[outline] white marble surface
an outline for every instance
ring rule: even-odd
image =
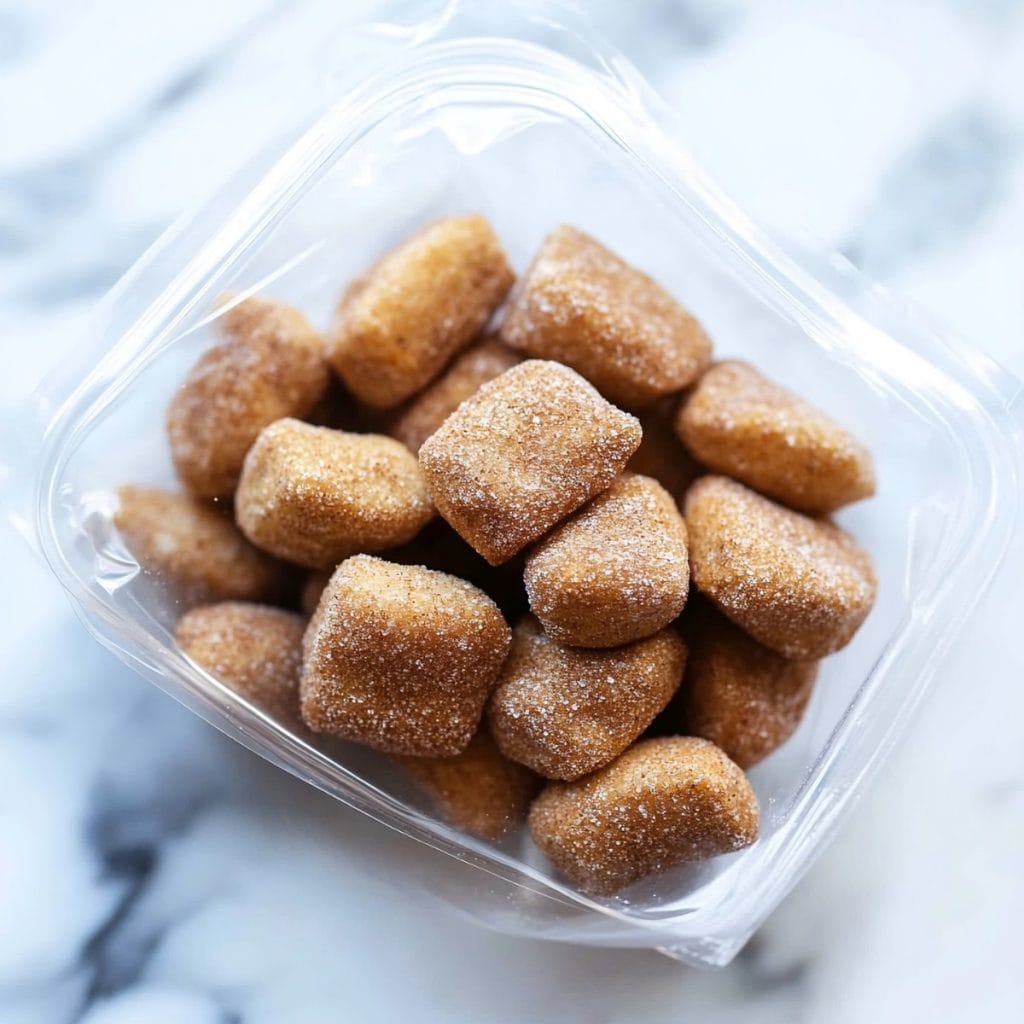
[[[1019,645],[1021,540],[909,734],[836,843],[730,968],[715,974],[688,970],[652,954],[552,946],[485,933],[388,884],[387,868],[410,854],[403,841],[259,762],[144,683],[89,641],[51,580],[6,526],[0,532],[6,594],[0,628],[0,1019],[11,1024],[383,1021],[607,1021],[1006,1022],[1024,1019],[1019,923],[1024,915],[1024,656]],[[660,0],[626,5],[610,1],[587,6],[678,110],[691,147],[711,173],[766,225],[835,247],[1024,376],[1024,6],[1014,0],[863,0],[859,2]],[[279,55],[332,5],[316,0],[128,3],[123,0],[8,0],[0,5],[0,425],[67,344],[71,327],[177,211],[196,201],[231,162],[255,122],[280,110]]]

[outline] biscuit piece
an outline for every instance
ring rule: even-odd
[[[526,767],[506,759],[498,749],[486,727],[482,726],[461,754],[446,758],[429,758],[397,756],[393,759],[435,803],[443,816],[455,826],[483,839],[496,840],[525,820],[530,802],[540,786],[540,779]]]
[[[439,512],[490,563],[499,565],[611,484],[640,442],[641,430],[636,418],[613,407],[576,372],[557,363],[531,360],[510,369],[468,398],[421,447],[419,458],[432,497]]]
[[[424,442],[463,401],[475,393],[481,386],[521,361],[521,357],[494,339],[486,339],[460,355],[442,376],[430,385],[409,404],[393,422],[388,433],[417,453]]]
[[[684,732],[713,741],[740,767],[747,769],[770,754],[791,736],[800,723],[811,696],[818,667],[816,662],[790,662],[753,639],[716,612],[704,609],[687,633],[690,653],[679,701]]]
[[[330,580],[307,632],[301,691],[302,717],[311,729],[361,742],[384,752],[429,757],[450,757],[463,751],[476,731],[488,695],[510,647],[510,631],[496,606],[482,591],[453,576],[419,567],[399,565],[361,554],[342,562]]]
[[[872,495],[876,491],[872,460],[867,448],[817,408],[761,375],[746,362],[728,361],[711,366],[681,404],[676,421],[677,432],[692,454],[712,471],[732,477],[779,502],[808,513],[824,513]]]
[[[352,553],[382,550],[408,542],[433,516],[433,510],[416,460],[401,443],[383,436],[348,433],[317,427],[292,419],[282,419],[263,430],[247,456],[235,500],[236,519],[241,529],[254,544],[279,557],[312,568],[332,568]]]
[[[702,472],[701,468],[694,460],[678,438],[673,425],[676,401],[665,400],[639,414],[643,435],[640,445],[627,465],[627,470],[654,478],[675,498],[680,498],[689,486]]]
[[[640,407],[684,388],[704,369],[710,359],[711,343],[699,323],[654,280],[622,260],[586,234],[570,226],[558,227],[547,236],[522,282],[514,291],[499,333],[506,344],[533,357],[561,361],[581,373],[612,401],[629,408]]]
[[[118,507],[113,520],[129,550],[145,572],[155,576],[172,587],[180,606],[185,608],[217,600],[245,600],[258,601],[272,599],[282,591],[285,567],[248,543],[227,514],[185,495],[158,489],[125,485],[118,489]]]
[[[291,726],[300,724],[298,709],[298,691],[302,660],[302,642],[306,621],[303,616],[277,608],[245,602],[225,602],[195,608],[182,617],[175,630],[175,638],[184,652],[221,682],[274,717]]]
[[[743,772],[712,743],[695,737],[665,737],[640,741],[609,765],[574,783],[550,783],[534,802],[528,819],[535,843],[571,882],[592,895],[609,896],[641,878],[683,863],[700,861],[749,846],[758,839],[759,811],[756,796]]]
[[[436,376],[451,358],[480,332],[515,280],[502,248],[489,223],[479,215],[446,217],[428,224],[381,259],[347,289],[341,298],[328,344],[328,358],[351,393],[374,408],[391,408],[417,392]]]
[[[192,494],[206,498],[230,497],[235,490],[246,453],[263,427],[285,416],[305,416],[325,394],[330,377],[321,337],[298,310],[278,301],[249,297],[226,311],[219,324],[225,340],[202,355],[172,399],[166,416],[172,456],[179,478]]]
[[[693,582],[726,616],[767,647],[793,660],[814,660],[840,649],[850,640],[870,611],[876,592],[876,581],[869,556],[838,526],[791,511],[726,478],[706,476],[690,487],[685,502]]]
[[[502,753],[551,779],[575,779],[614,759],[637,738],[671,699],[681,682],[687,650],[675,631],[664,631],[647,639],[612,650],[588,650],[563,646],[546,635],[532,617],[527,617],[514,629],[512,650],[488,707],[488,722]]]
[[[569,645],[599,648],[619,646],[652,635],[677,618],[687,601],[689,569],[685,524],[672,497],[654,479],[626,473],[543,540],[527,555],[524,578],[531,609],[552,638]]]

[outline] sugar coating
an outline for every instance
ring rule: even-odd
[[[674,631],[667,631],[623,647],[607,650],[574,649],[552,640],[529,615],[515,627],[511,652],[488,706],[488,722],[502,753],[549,778],[572,780],[614,759],[638,737],[671,699],[681,683],[687,648]]]
[[[236,521],[253,544],[279,557],[311,568],[331,568],[353,552],[376,551],[406,543],[433,517],[433,510],[416,458],[400,443],[384,436],[348,433],[315,426],[292,419],[281,419],[263,430],[247,455],[235,499]]]
[[[425,387],[460,349],[481,331],[510,288],[515,278],[494,231],[482,215],[444,217],[425,226],[385,256],[344,291],[328,342],[328,358],[349,389],[362,401],[376,408],[391,408]]]
[[[534,357],[557,360],[576,369],[612,401],[628,408],[641,407],[684,388],[704,369],[711,355],[711,342],[697,321],[658,283],[576,228],[563,225],[553,230],[544,241],[522,282],[514,291],[499,333],[507,345]]]
[[[225,602],[194,608],[181,618],[175,630],[175,638],[183,651],[212,675],[245,698],[281,721],[292,726],[299,724],[298,691],[302,660],[302,641],[307,621],[303,616],[277,608],[245,602]]]
[[[118,507],[114,515],[114,523],[131,553],[145,572],[159,577],[173,587],[180,606],[184,608],[213,601],[232,599],[258,601],[272,599],[281,592],[285,567],[251,545],[239,531],[228,515],[189,496],[159,489],[125,485],[118,489]]]
[[[459,828],[484,839],[495,840],[525,820],[530,802],[541,785],[539,777],[525,767],[509,760],[502,755],[486,727],[482,725],[465,749],[454,757],[434,758],[397,756],[393,759],[435,803],[443,817]]]
[[[534,842],[572,883],[594,896],[610,896],[637,880],[686,862],[698,862],[751,845],[758,837],[759,811],[756,796],[745,775],[717,746],[703,739],[691,737],[662,737],[640,741],[611,763],[576,782],[548,784],[530,808],[529,823]]]
[[[425,389],[394,420],[388,433],[417,453],[424,442],[462,402],[473,394],[485,383],[499,376],[506,370],[520,362],[521,357],[491,337],[482,341],[458,356],[444,374]]]
[[[830,522],[813,519],[779,505],[724,477],[706,476],[694,483],[687,493],[685,504],[693,582],[726,616],[767,647],[792,660],[814,660],[840,649],[850,640],[869,612],[876,594],[876,580],[869,556],[842,530]]]
[[[489,562],[499,565],[604,489],[615,479],[641,441],[641,428],[636,418],[614,407],[573,370],[554,362],[531,360],[517,365],[483,386],[460,406],[420,448],[419,459],[431,496],[441,515]]]
[[[677,402],[673,400],[664,400],[641,412],[639,418],[643,434],[641,443],[627,465],[627,470],[654,478],[672,495],[679,499],[702,470],[682,444],[674,429],[674,421]]]
[[[550,534],[527,555],[524,576],[530,607],[552,638],[569,645],[597,648],[614,647],[650,636],[677,618],[686,603],[689,584],[689,564],[685,524],[671,495],[655,480],[641,475],[625,474]]]
[[[326,393],[331,373],[325,361],[323,340],[299,311],[279,301],[252,297],[239,302],[224,314],[219,325],[225,340],[202,355],[172,399],[166,416],[172,456],[180,480],[191,493],[204,498],[230,497],[235,489],[246,453],[263,427],[285,416],[304,416]]]
[[[693,455],[714,472],[727,475],[784,504],[809,513],[828,512],[875,493],[875,481],[871,454],[858,440],[814,406],[763,376],[753,367],[742,361],[725,361],[711,367],[682,402],[676,420],[677,433]]]
[[[686,631],[690,653],[679,701],[683,731],[712,741],[744,770],[769,755],[789,738],[800,723],[812,693],[818,667],[817,662],[791,662],[760,644],[718,613],[707,608]]]
[[[494,603],[480,590],[459,578],[417,566],[398,565],[360,554],[344,561],[333,574],[307,631],[301,690],[302,718],[311,729],[357,741],[388,753],[430,757],[454,756],[464,750],[478,727],[485,702],[510,647],[511,632]]]

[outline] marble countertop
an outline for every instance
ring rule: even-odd
[[[1024,541],[1019,538],[982,609],[964,632],[921,713],[833,846],[727,970],[696,972],[651,953],[555,946],[485,932],[388,883],[386,867],[406,856],[405,841],[261,762],[142,681],[89,639],[53,581],[6,525],[0,543],[9,599],[0,622],[0,777],[0,1019],[7,1024],[240,1024],[342,1021],[614,1021],[989,1022],[1024,1020],[1019,924],[1024,917],[1024,649],[1018,645]],[[590,13],[674,106],[691,150],[715,178],[769,228],[835,249],[1024,377],[1024,6],[1014,0],[832,0],[658,0],[629,4],[589,3]],[[8,0],[0,8],[0,418],[8,427],[18,402],[67,348],[75,324],[168,222],[230,169],[233,146],[283,102],[274,70],[289,39],[327,15],[326,0],[191,0],[134,5],[121,0]],[[347,12],[354,19],[376,5],[359,1]]]

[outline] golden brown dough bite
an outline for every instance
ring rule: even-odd
[[[353,552],[377,551],[406,543],[433,517],[433,510],[417,461],[400,442],[383,436],[348,433],[313,426],[291,418],[273,423],[260,434],[246,458],[235,501],[236,519],[241,529],[254,544],[276,556],[312,568],[331,568]]]
[[[703,608],[685,631],[690,651],[684,682],[678,700],[681,732],[711,740],[744,770],[766,757],[786,741],[799,725],[811,696],[819,663],[790,661],[767,649],[711,608]]]
[[[693,582],[726,616],[767,647],[793,660],[814,660],[840,649],[849,641],[869,613],[876,593],[876,580],[869,556],[838,526],[791,511],[724,477],[706,476],[694,483],[687,493],[685,504]]]
[[[677,432],[692,454],[713,472],[729,476],[786,505],[808,513],[823,513],[874,494],[875,484],[871,455],[859,441],[814,406],[761,375],[755,368],[742,361],[725,361],[711,367],[682,402],[676,420]]]
[[[422,446],[419,457],[429,490],[439,512],[490,564],[500,564],[601,491],[615,479],[641,440],[639,421],[606,402],[590,384],[572,370],[557,363],[532,360],[517,365],[485,385],[462,404]]]
[[[485,726],[481,726],[465,749],[454,757],[430,758],[395,756],[394,760],[435,803],[443,816],[458,828],[484,839],[495,840],[525,820],[530,802],[540,786],[542,780],[527,768],[505,758],[498,749]]]
[[[594,896],[610,896],[639,879],[683,863],[700,861],[748,846],[757,840],[759,821],[758,801],[745,775],[720,749],[703,739],[691,737],[664,737],[640,741],[611,763],[574,783],[549,783],[532,805],[529,817],[531,833],[537,846],[572,883]]]
[[[641,407],[684,388],[703,370],[710,358],[712,344],[698,322],[658,283],[576,228],[562,225],[548,235],[522,281],[514,291],[499,332],[504,343],[532,357],[560,361],[578,371],[612,401],[628,408]]]
[[[219,600],[270,600],[278,596],[284,585],[285,567],[248,543],[227,514],[185,495],[159,489],[125,485],[118,489],[118,505],[113,520],[127,547],[144,571],[172,587],[181,608]]]
[[[652,635],[677,618],[687,601],[689,569],[685,524],[672,497],[654,479],[626,473],[551,533],[527,555],[524,577],[531,609],[554,640],[575,646],[601,648],[618,646]]]
[[[412,400],[410,404],[395,418],[388,433],[417,453],[424,442],[464,400],[476,392],[481,386],[521,361],[521,357],[493,338],[488,338],[462,353],[442,375]]]
[[[280,417],[306,415],[326,393],[330,376],[325,359],[322,339],[299,311],[279,301],[249,297],[225,311],[219,325],[225,340],[202,355],[171,400],[166,419],[172,456],[179,477],[190,493],[203,498],[229,498],[234,492],[246,453],[262,429]]]
[[[505,755],[550,778],[575,779],[610,761],[628,747],[670,701],[681,681],[686,658],[686,647],[674,631],[666,630],[644,640],[615,649],[595,650],[566,647],[547,636],[532,617],[526,616],[513,631],[512,648],[488,707],[488,721],[494,738]]]
[[[449,360],[482,330],[515,280],[502,247],[488,222],[479,215],[444,217],[425,226],[386,255],[343,293],[328,342],[328,359],[354,396],[374,408],[392,408],[421,389],[440,372]]]
[[[184,652],[216,678],[273,717],[293,727],[299,724],[298,691],[302,660],[302,640],[306,624],[303,616],[277,608],[245,602],[225,602],[193,609],[184,615],[175,629],[175,638]]]
[[[638,417],[644,434],[640,445],[627,465],[627,470],[656,479],[671,494],[678,500],[690,485],[703,471],[682,444],[673,427],[676,402],[672,400],[665,400],[641,412]]]
[[[418,566],[398,565],[360,554],[344,561],[333,574],[307,631],[301,691],[302,718],[312,730],[360,742],[389,753],[429,757],[451,757],[464,750],[478,726],[486,699],[510,647],[510,630],[494,603],[482,591],[455,577]]]

